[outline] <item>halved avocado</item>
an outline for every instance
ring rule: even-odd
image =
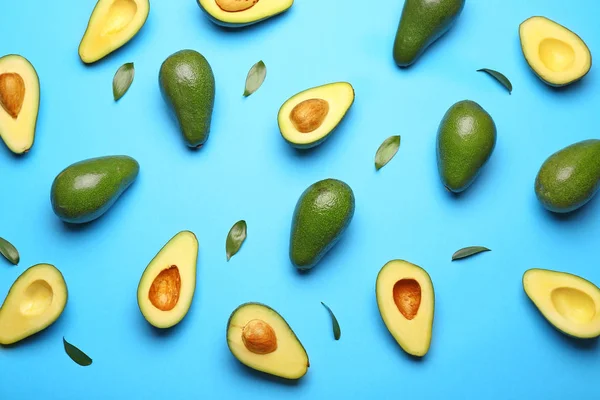
[[[196,273],[198,250],[198,242],[196,236],[191,231],[182,231],[169,240],[149,264],[142,275],[138,288],[138,305],[142,314],[149,323],[158,328],[169,328],[180,322],[186,315],[191,305],[195,290],[196,282]]]
[[[247,26],[264,20],[284,12],[292,6],[294,0],[197,0],[200,7],[206,13],[210,20],[219,25],[233,28]]]
[[[567,273],[541,269],[530,269],[523,274],[523,286],[527,295],[546,319],[557,329],[568,335],[578,338],[594,338],[600,336],[600,289],[592,283],[578,276]]]
[[[8,148],[17,155],[27,152],[32,146],[34,141],[40,98],[40,88],[39,79],[35,69],[29,61],[20,55],[8,55],[0,58],[0,135]]]
[[[430,346],[434,313],[434,303],[435,299],[433,285],[429,275],[425,270],[418,266],[402,260],[393,260],[384,265],[378,275],[376,285],[376,294],[379,310],[385,325],[404,351],[411,355],[421,357],[427,353]]]
[[[228,320],[227,333],[227,344],[233,355],[243,364],[253,369],[269,374],[288,379],[298,379],[305,375],[310,364],[307,353],[291,328],[279,313],[267,306],[259,303],[245,303],[235,309]]]
[[[565,27],[545,17],[537,16],[528,19],[521,23],[519,30],[522,50],[528,64],[541,80],[549,85],[558,87],[567,85],[580,79],[587,74],[591,67],[592,61],[590,50],[582,39],[576,34]]]
[[[323,142],[342,120],[353,103],[355,95],[352,85],[346,82],[336,82],[308,89],[293,96],[284,103],[278,112],[278,122],[280,131],[284,139],[293,146],[301,149],[314,147]]]
[[[46,328],[58,319],[66,306],[68,295],[66,283],[60,271],[50,264],[39,264],[31,267],[20,275],[11,287],[0,309],[0,344],[4,345],[13,344]]]
[[[149,0],[99,0],[93,10],[85,32],[79,47],[79,56],[84,63],[92,63],[97,61],[124,45],[135,36],[142,27],[146,21],[148,16],[150,7]]]

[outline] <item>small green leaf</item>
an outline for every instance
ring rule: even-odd
[[[375,163],[376,171],[380,169],[384,166],[394,157],[397,152],[400,145],[401,137],[398,135],[394,136],[391,136],[385,140],[380,146],[377,151],[375,158]]]
[[[79,349],[73,345],[66,341],[66,340],[63,336],[63,342],[65,351],[67,354],[73,361],[81,366],[88,366],[92,364],[92,359]]]
[[[114,100],[117,101],[125,94],[131,85],[133,81],[135,72],[133,63],[126,63],[121,66],[117,71],[113,79],[113,92]]]
[[[18,264],[20,260],[19,254],[17,250],[11,243],[4,239],[0,237],[0,252],[8,261],[14,265]]]
[[[260,88],[265,79],[266,75],[266,66],[262,60],[252,66],[248,73],[246,80],[245,86],[245,90],[243,94],[244,97],[247,97],[253,93]]]
[[[497,71],[491,69],[483,68],[476,71],[479,72],[484,72],[488,74],[494,78],[504,86],[509,92],[511,95],[513,87],[509,79],[503,74]]]
[[[454,253],[452,257],[452,261],[453,261],[469,257],[480,253],[483,252],[491,251],[491,250],[485,247],[477,246],[473,246],[469,247],[466,247],[459,250]]]
[[[332,311],[325,303],[321,302],[322,305],[326,308],[330,315],[332,322],[332,326],[334,337],[335,340],[339,340],[341,336],[341,330],[338,322],[336,317],[335,316]]]
[[[247,236],[247,225],[244,220],[240,220],[233,225],[228,234],[226,241],[226,251],[227,261],[229,261],[231,257],[237,253],[240,249]]]

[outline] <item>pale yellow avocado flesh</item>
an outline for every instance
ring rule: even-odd
[[[34,142],[40,97],[40,86],[38,76],[32,64],[26,59],[18,55],[8,55],[0,58],[0,135],[8,148],[17,155],[29,151]]]
[[[392,260],[385,265],[378,274],[376,285],[376,294],[379,310],[385,325],[404,351],[411,355],[421,357],[427,353],[430,347],[434,312],[434,289],[430,278],[427,272],[418,266],[402,260]]]
[[[29,268],[19,276],[10,289],[0,310],[0,344],[6,345],[15,343],[43,330],[57,320],[65,308],[68,296],[66,284],[62,275],[53,265],[45,264],[39,264]]]
[[[600,289],[592,283],[580,277],[568,273],[539,269],[532,269],[525,272],[523,279],[523,286],[527,295],[547,320],[559,330],[569,335],[579,338],[592,338],[600,336]]]
[[[306,351],[286,321],[276,311],[265,305],[258,303],[246,303],[237,308],[231,315],[228,322],[227,335],[227,343],[232,354],[243,364],[253,369],[269,374],[288,379],[298,379],[305,375],[310,364]],[[253,332],[248,330],[256,325],[261,327]],[[249,336],[253,338],[255,342],[248,340]]]
[[[92,63],[104,57],[125,44],[138,33],[144,24],[148,16],[150,7],[149,0],[99,0],[92,13],[85,32],[79,47],[79,54],[82,61],[86,63]]]
[[[294,0],[198,0],[201,7],[213,18],[218,22],[235,25],[245,25],[260,21],[284,12],[292,6]]]
[[[152,325],[158,328],[169,328],[180,322],[186,315],[191,305],[195,291],[198,248],[198,242],[195,235],[188,231],[183,231],[172,237],[152,260],[144,271],[139,284],[137,297],[140,310],[147,321]]]
[[[523,54],[533,71],[546,83],[553,86],[564,86],[580,79],[587,74],[591,67],[592,61],[590,50],[580,37],[565,27],[545,17],[532,17],[522,23],[519,30]]]

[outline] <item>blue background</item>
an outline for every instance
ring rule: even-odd
[[[353,398],[558,399],[599,397],[600,348],[597,341],[581,342],[559,334],[542,318],[521,289],[522,272],[535,267],[569,271],[600,284],[597,252],[600,229],[600,200],[596,199],[580,211],[562,218],[542,210],[534,195],[533,182],[540,165],[552,152],[577,141],[598,136],[600,75],[594,67],[581,82],[559,91],[545,86],[529,69],[519,48],[518,25],[529,16],[544,15],[576,31],[595,54],[600,52],[600,2],[593,0],[469,0],[456,26],[409,69],[399,70],[392,61],[391,48],[403,2],[398,0],[360,1],[300,0],[284,15],[243,30],[224,30],[212,24],[193,0],[152,1],[149,19],[139,34],[121,50],[88,68],[79,61],[77,48],[95,2],[91,0],[49,1],[3,1],[0,10],[0,54],[19,53],[28,58],[39,72],[42,91],[36,142],[31,152],[19,158],[0,148],[0,235],[14,243],[23,255],[19,267],[0,264],[0,299],[24,268],[39,262],[53,263],[64,273],[69,289],[69,304],[60,319],[49,329],[15,346],[0,349],[0,399],[61,399],[260,398],[285,396],[290,399]],[[232,310],[246,300],[269,303],[287,319],[307,349],[312,364],[307,375],[294,385],[254,373],[239,364],[226,348],[225,325]],[[422,266],[430,273],[437,293],[431,352],[420,362],[405,356],[379,317],[374,290],[376,274],[388,260],[400,257]],[[142,169],[137,181],[106,216],[87,226],[67,227],[52,214],[49,197],[52,180],[65,166],[84,158],[124,153],[138,159]],[[153,330],[142,317],[136,303],[136,288],[145,266],[168,239],[183,228],[194,231],[199,239],[198,285],[191,310],[180,325],[166,333]],[[313,271],[299,276],[288,260],[290,218],[299,195],[310,184],[327,177],[343,179],[354,189],[357,205],[354,219],[344,238]],[[435,139],[438,123],[450,105],[467,97],[480,103],[495,118],[499,138],[492,158],[475,184],[459,198],[448,195],[437,178]],[[161,62],[172,53],[188,47],[204,53],[214,69],[217,93],[211,137],[198,153],[187,149],[159,94],[157,79]],[[343,79],[353,83],[357,100],[341,127],[323,145],[309,152],[296,152],[279,135],[276,119],[278,108],[288,97],[305,88]],[[119,65],[135,61],[136,73],[132,88],[117,104],[112,100],[111,81]],[[227,264],[224,245],[229,227],[240,218],[248,221],[248,238],[240,252]],[[395,159],[377,174],[372,163],[379,144],[390,135],[402,134],[402,145]],[[242,95],[246,72],[260,58],[269,68],[265,84],[247,100]],[[92,367],[80,368],[63,353],[62,335],[94,358]],[[461,262],[449,263],[453,251],[468,245],[486,245],[494,251]],[[489,77],[474,70],[485,67],[503,71],[515,84],[512,96]],[[341,322],[342,339],[333,342],[329,316],[319,301],[329,304]]]

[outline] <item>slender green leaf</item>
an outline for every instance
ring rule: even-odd
[[[226,241],[226,251],[227,261],[229,261],[231,257],[237,253],[240,249],[247,236],[247,225],[244,220],[240,220],[233,225],[228,234]]]
[[[376,170],[380,169],[384,166],[394,157],[397,152],[400,145],[401,137],[398,135],[388,137],[382,144],[381,144],[377,151],[375,158],[375,164]]]
[[[79,349],[75,346],[66,341],[66,340],[63,336],[63,342],[65,351],[67,354],[73,361],[81,366],[88,366],[92,364],[92,359]]]
[[[469,247],[466,247],[459,250],[454,253],[452,257],[452,261],[453,261],[469,257],[480,253],[483,252],[491,251],[491,250],[485,247],[477,246],[473,246]]]
[[[513,88],[511,83],[509,79],[503,74],[497,71],[491,69],[483,68],[476,71],[479,72],[484,72],[488,74],[494,78],[499,82],[508,90],[509,94],[511,94]]]
[[[341,330],[337,319],[332,311],[325,303],[321,302],[322,305],[326,308],[330,315],[332,322],[332,326],[334,337],[335,340],[339,340],[341,336]]]
[[[253,93],[260,88],[265,79],[267,71],[264,62],[261,60],[252,66],[248,73],[246,80],[244,93],[243,94],[244,97],[247,97]]]
[[[8,261],[14,265],[18,264],[20,260],[19,254],[17,250],[11,243],[4,239],[0,237],[0,252]]]
[[[133,81],[135,71],[133,63],[126,63],[121,66],[117,71],[113,79],[113,92],[114,100],[117,101],[127,92]]]

